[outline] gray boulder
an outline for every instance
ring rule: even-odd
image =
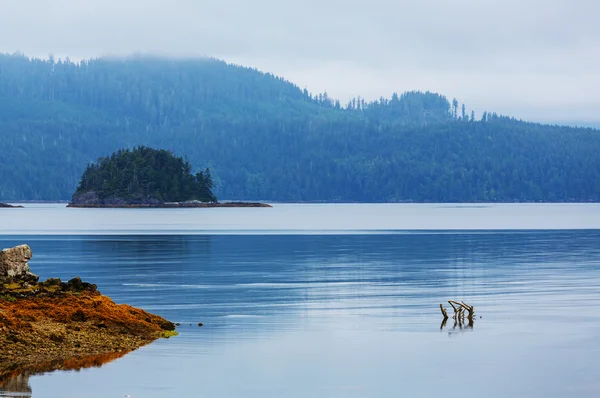
[[[32,251],[28,245],[22,245],[0,251],[0,277],[26,280],[27,281],[36,281],[40,278],[38,276],[30,272],[28,261],[32,256]]]
[[[102,203],[102,202],[98,196],[95,191],[89,191],[84,193],[83,193],[73,197],[72,200],[72,204],[81,205],[97,205]]]

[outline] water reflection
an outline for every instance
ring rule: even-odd
[[[597,378],[600,343],[596,338],[600,312],[596,305],[600,290],[600,231],[482,231],[399,234],[395,235],[259,236],[132,236],[0,237],[0,247],[29,242],[33,249],[32,270],[45,278],[79,275],[98,284],[100,290],[119,302],[130,303],[182,324],[178,338],[157,342],[109,366],[79,377],[56,374],[31,379],[37,397],[56,396],[65,382],[78,386],[102,386],[102,393],[91,390],[88,398],[110,396],[196,396],[199,384],[205,396],[233,397],[372,396],[431,396],[464,390],[464,374],[470,374],[472,395],[493,397],[512,396],[550,397],[573,396],[574,387],[592,389]],[[473,304],[483,318],[439,324],[440,304],[451,298]]]
[[[599,233],[595,231],[548,231],[526,232],[429,233],[393,235],[287,236],[116,236],[18,237],[0,239],[2,247],[28,242],[34,251],[31,267],[44,278],[79,275],[98,284],[101,291],[117,301],[137,305],[183,324],[203,322],[213,328],[237,327],[241,324],[260,333],[290,323],[281,316],[304,318],[329,313],[365,315],[396,322],[400,328],[407,325],[396,321],[407,315],[435,309],[435,305],[449,296],[467,300],[473,297],[486,306],[501,310],[503,305],[488,298],[534,292],[543,295],[556,288],[567,289],[582,272],[596,272],[600,257]],[[552,285],[536,284],[544,279]]]
[[[463,328],[468,329],[473,329],[474,325],[474,319],[470,318],[465,319],[459,318],[458,319],[454,319],[452,320],[453,324],[452,329],[455,330],[457,329],[462,330]],[[440,326],[440,330],[444,330],[444,328],[446,328],[449,318],[444,318]]]
[[[32,389],[30,385],[30,377],[36,375],[58,370],[65,371],[80,371],[86,368],[98,368],[127,354],[129,352],[118,352],[72,359],[52,361],[31,366],[17,366],[10,372],[0,376],[0,397],[28,397],[32,396]]]

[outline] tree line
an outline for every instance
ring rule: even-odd
[[[181,60],[141,57],[87,60],[79,63],[56,59],[39,60],[17,54],[0,56],[0,200],[68,200],[80,181],[81,171],[104,154],[139,146],[161,148],[186,157],[193,170],[211,169],[215,195],[225,200],[394,202],[571,201],[600,201],[599,130],[535,124],[487,112],[477,118],[465,105],[432,92],[408,92],[372,101],[356,98],[343,107],[325,93],[314,95],[276,76],[213,59]]]

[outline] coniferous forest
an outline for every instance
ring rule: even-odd
[[[211,170],[216,196],[229,200],[393,202],[600,201],[600,130],[531,124],[488,112],[476,116],[467,106],[434,93],[408,92],[370,102],[358,97],[344,105],[324,94],[313,95],[276,76],[212,59],[166,59],[147,57],[89,60],[78,63],[55,59],[39,60],[15,54],[0,56],[0,201],[31,200],[69,200],[77,187],[83,170],[100,157],[119,149],[146,146],[168,150],[185,157],[192,170]]]
[[[133,149],[119,150],[108,157],[100,158],[98,162],[90,164],[84,172],[78,187],[73,196],[74,202],[84,202],[98,204],[132,203],[145,204],[155,204],[167,202],[184,202],[189,201],[216,202],[216,198],[211,191],[213,184],[209,169],[193,174],[189,162],[165,150],[156,150],[142,146]]]

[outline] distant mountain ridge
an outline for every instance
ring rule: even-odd
[[[178,60],[150,57],[87,60],[77,64],[66,61],[32,59],[18,54],[0,56],[0,200],[69,200],[86,165],[109,152],[142,145],[171,150],[178,156],[185,156],[195,171],[210,168],[215,184],[215,194],[220,198],[238,200],[379,202],[600,201],[600,131],[588,128],[575,128],[528,123],[487,112],[476,120],[463,105],[434,93],[410,92],[371,102],[358,98],[343,106],[325,94],[314,95],[279,77],[214,59]]]

